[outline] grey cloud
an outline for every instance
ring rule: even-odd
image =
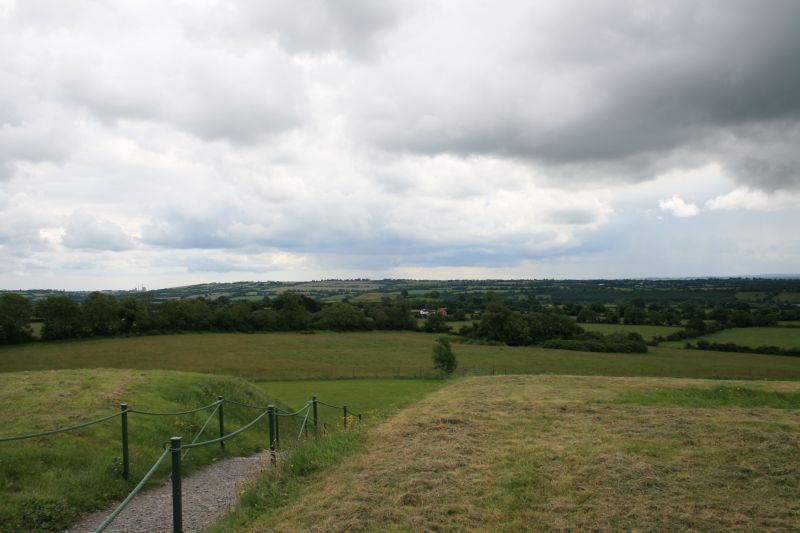
[[[365,58],[372,54],[377,36],[400,22],[404,11],[408,9],[406,3],[393,1],[347,0],[332,2],[321,0],[300,0],[291,2],[250,0],[238,3],[242,16],[255,31],[275,35],[282,47],[293,53],[324,53],[334,50],[342,50],[358,58]]]
[[[0,181],[11,178],[17,173],[17,164],[23,162],[35,163],[50,162],[62,162],[66,159],[76,142],[57,122],[49,127],[39,121],[35,123],[24,123],[14,126],[10,125],[0,126]]]
[[[534,9],[510,36],[485,30],[455,35],[464,46],[464,57],[428,55],[415,65],[406,57],[366,76],[354,104],[354,127],[363,137],[388,150],[423,153],[484,154],[525,159],[554,166],[582,164],[627,168],[638,174],[675,151],[691,151],[702,145],[705,154],[731,160],[735,157],[715,142],[722,132],[734,130],[745,136],[751,126],[774,130],[781,123],[797,124],[800,119],[800,69],[793,68],[800,51],[800,34],[794,26],[800,18],[800,3],[776,0],[756,3],[743,1],[673,2],[655,5],[620,0],[587,4],[583,2],[565,4],[556,21],[540,20],[544,15]],[[800,186],[800,167],[789,155],[793,144],[775,140],[773,167],[766,171],[784,186]],[[762,167],[736,163],[741,181],[760,186]],[[752,155],[759,151],[758,137],[749,137]],[[481,50],[480,44],[497,52],[472,57]]]
[[[106,59],[114,65],[109,72],[87,66],[72,72],[61,84],[64,97],[89,111],[101,120],[112,122],[124,119],[141,120],[164,123],[206,140],[225,140],[235,144],[252,144],[269,136],[301,126],[305,119],[305,98],[303,85],[289,60],[273,54],[254,53],[243,56],[208,49],[205,54],[196,52],[178,64],[163,63],[150,68],[155,71],[143,76],[124,65],[127,60],[145,62],[150,60],[140,55],[130,58],[123,53],[115,54],[112,48]]]
[[[96,218],[86,213],[74,213],[67,221],[64,234],[62,238],[62,244],[68,248],[86,250],[123,251],[134,247],[134,241],[122,229],[110,222]]]

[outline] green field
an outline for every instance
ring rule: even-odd
[[[289,333],[259,334],[196,334],[108,339],[81,342],[39,343],[0,348],[0,372],[68,368],[123,368],[175,370],[234,375],[254,380],[372,377],[434,377],[431,358],[433,344],[438,335],[412,332],[368,332],[364,333],[320,333],[308,335]],[[460,369],[495,369],[497,373],[535,373],[625,376],[651,376],[760,379],[800,379],[800,358],[689,350],[661,347],[651,348],[648,354],[606,354],[524,347],[478,345],[453,343]]]
[[[651,340],[656,336],[666,336],[680,330],[680,327],[641,325],[602,324],[596,323],[588,323],[579,325],[587,331],[598,332],[604,334],[609,334],[617,332],[627,333],[632,332],[639,333],[646,340]]]
[[[800,431],[800,383],[800,358],[657,347],[645,354],[611,354],[453,343],[460,369],[493,369],[499,374],[551,374],[546,376],[502,376],[444,381],[419,378],[432,375],[431,354],[437,334],[406,332],[325,333],[195,334],[27,344],[0,349],[0,435],[39,431],[86,420],[118,410],[120,401],[148,410],[182,410],[218,396],[260,405],[272,402],[298,409],[312,396],[366,415],[362,427],[299,446],[292,461],[265,476],[245,499],[245,509],[216,529],[347,531],[357,526],[371,530],[481,530],[554,529],[782,529],[800,514],[800,468],[794,454]],[[177,419],[131,417],[132,483],[120,479],[118,419],[73,433],[29,441],[0,443],[0,531],[65,528],[80,514],[123,498],[158,455],[169,435],[192,437],[206,419],[199,414]],[[265,426],[230,442],[226,454],[248,454],[264,446]],[[187,455],[188,471],[208,463],[221,452],[212,446]],[[253,412],[228,407],[225,418],[231,430],[249,421]],[[340,428],[342,411],[319,407],[326,429]],[[796,336],[800,329],[752,328],[719,333],[770,331]],[[619,330],[661,335],[647,326],[611,326]],[[715,378],[776,380],[752,382],[672,378]]]
[[[753,348],[761,346],[775,346],[788,349],[800,349],[800,328],[770,327],[754,327],[748,328],[727,329],[715,333],[691,340],[695,342],[702,339],[710,342],[725,343],[732,343]],[[662,343],[663,346],[683,346],[686,341]]]
[[[442,386],[445,382],[441,380],[413,379],[341,379],[339,380],[308,380],[266,381],[256,382],[257,385],[296,409],[302,406],[314,394],[320,400],[330,404],[341,405],[347,404],[351,412],[364,414],[371,417],[384,415],[421,398]]]
[[[211,414],[210,410],[177,417],[153,417],[132,413],[128,415],[131,462],[131,482],[121,478],[120,419],[116,418],[84,429],[29,440],[0,442],[0,532],[65,528],[82,513],[100,508],[127,495],[159,456],[171,436],[183,436],[189,443]],[[119,411],[121,402],[127,402],[130,408],[149,411],[181,411],[212,403],[219,394],[239,401],[261,405],[277,402],[262,389],[238,378],[162,371],[132,371],[95,369],[90,372],[70,370],[0,374],[0,436],[34,433],[77,424]],[[249,455],[265,446],[265,426],[246,432],[226,443],[226,455]],[[185,469],[189,472],[221,455],[218,445],[195,449],[185,457]],[[225,416],[229,431],[240,427],[253,418],[253,410],[226,405]],[[218,427],[212,424],[200,440],[213,438]],[[164,462],[157,477],[160,482],[168,471],[168,462]]]
[[[311,479],[304,488],[258,512],[242,515],[237,531],[493,531],[715,531],[796,530],[800,513],[800,462],[797,458],[797,443],[800,438],[800,410],[769,407],[774,398],[800,396],[800,384],[731,382],[725,386],[752,391],[747,404],[738,403],[743,394],[717,394],[718,382],[668,379],[549,376],[517,376],[462,379],[432,394],[370,431],[358,453],[349,455]],[[646,400],[648,391],[673,389],[673,396],[712,398],[717,402],[708,409],[674,402],[656,406]],[[631,390],[643,401],[632,401]],[[695,389],[712,393],[685,393]]]

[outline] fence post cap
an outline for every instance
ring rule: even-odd
[[[178,436],[174,437],[170,437],[170,444],[172,449],[180,448],[181,447],[181,443],[182,437]]]

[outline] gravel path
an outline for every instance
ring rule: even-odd
[[[227,513],[236,502],[240,491],[264,469],[269,467],[269,452],[262,452],[249,457],[228,458],[218,461],[207,468],[182,478],[183,530],[187,532],[197,532],[202,531]],[[171,532],[172,525],[171,482],[162,486],[146,491],[138,495],[105,531],[131,533]],[[106,509],[90,514],[63,533],[93,532],[120,502]]]

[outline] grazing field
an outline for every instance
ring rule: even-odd
[[[64,528],[76,520],[80,514],[100,508],[127,495],[159,456],[170,437],[178,435],[190,442],[212,412],[208,410],[178,417],[153,417],[132,413],[128,415],[131,462],[131,481],[122,480],[120,419],[116,418],[79,430],[28,440],[0,442],[0,531],[45,530]],[[119,411],[120,402],[127,402],[130,408],[149,411],[181,411],[212,403],[219,394],[231,399],[262,405],[276,401],[262,389],[238,378],[160,371],[95,370],[67,370],[0,374],[0,436],[34,433],[77,424]],[[266,445],[266,428],[259,427],[253,431],[247,431],[226,443],[226,455],[249,455]],[[185,466],[190,471],[220,455],[219,445],[194,449],[185,459]],[[253,410],[225,405],[226,426],[230,432],[254,418]],[[200,440],[217,437],[218,426],[212,423]],[[158,479],[168,472],[168,461],[164,461]]]
[[[314,395],[328,403],[339,405],[347,404],[351,412],[360,413],[370,417],[381,416],[419,399],[442,386],[446,382],[441,380],[413,379],[342,379],[340,380],[310,380],[264,381],[255,383],[270,394],[278,397],[284,402],[297,409]]]
[[[723,343],[732,343],[753,348],[761,346],[775,346],[788,349],[795,348],[800,350],[800,328],[772,327],[752,327],[748,328],[727,329],[695,339],[691,339],[691,343],[702,339],[710,342]],[[663,346],[683,346],[686,341],[663,343]]]
[[[680,330],[680,327],[640,325],[606,324],[590,323],[581,323],[580,326],[587,331],[598,332],[604,334],[609,334],[617,332],[627,333],[632,332],[639,333],[646,340],[650,340],[656,336],[665,336]]]
[[[238,526],[245,531],[358,531],[681,530],[723,531],[794,530],[800,520],[800,413],[796,408],[800,384],[729,382],[725,386],[746,389],[759,398],[742,407],[735,398],[721,401],[714,391],[720,382],[694,380],[552,376],[506,376],[463,379],[428,396],[367,433],[361,453],[349,456],[284,501],[253,514]],[[653,405],[647,394],[668,389],[684,395],[716,398],[714,405],[686,405],[679,401]],[[792,406],[770,407],[774,397],[794,397]]]
[[[433,377],[431,356],[436,334],[400,332],[329,333],[308,334],[287,333],[261,334],[196,334],[108,339],[81,342],[39,343],[0,348],[0,372],[73,368],[123,368],[176,370],[241,376],[252,380],[369,377]],[[658,347],[645,354],[606,354],[544,349],[536,347],[513,347],[453,343],[460,369],[494,369],[498,373],[523,373],[761,379],[800,379],[800,358],[777,356],[700,351]]]

